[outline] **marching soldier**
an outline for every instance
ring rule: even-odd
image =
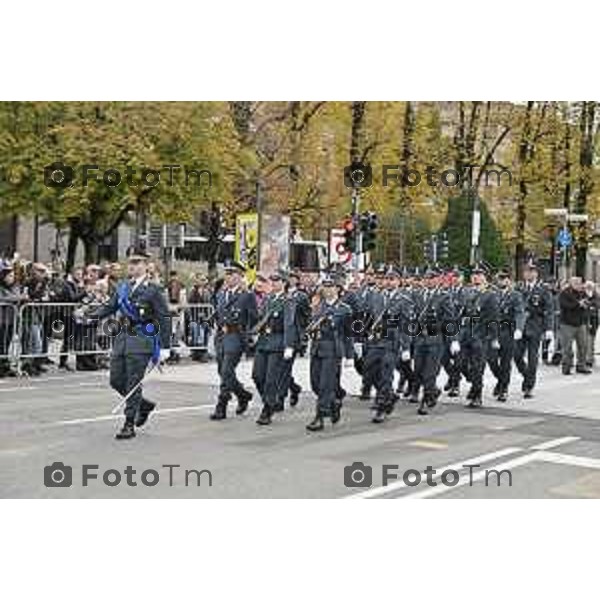
[[[253,293],[247,292],[242,284],[242,278],[246,268],[241,264],[233,261],[225,268],[225,277],[223,286],[216,295],[214,319],[216,320],[215,346],[220,384],[220,390],[217,403],[214,411],[210,416],[211,420],[224,420],[227,415],[227,405],[233,394],[238,400],[236,411],[237,415],[244,414],[253,395],[243,387],[236,374],[236,369],[246,348],[249,341],[249,333],[256,321],[257,316],[256,299]]]
[[[339,300],[339,290],[332,279],[328,278],[323,281],[321,290],[322,298],[314,310],[313,318],[306,331],[311,338],[310,361],[310,372],[311,388],[317,397],[315,418],[305,427],[310,431],[318,431],[324,429],[324,417],[330,417],[333,425],[339,421],[341,412],[341,401],[335,396],[340,384],[341,363],[344,357],[348,359],[352,358],[352,344],[347,330],[352,312],[349,306]]]
[[[291,367],[295,349],[298,343],[297,336],[298,331],[295,324],[296,316],[295,304],[293,299],[285,293],[283,273],[276,273],[270,276],[271,286],[271,291],[263,305],[255,330],[259,335],[255,348],[255,353],[252,376],[263,403],[262,411],[257,421],[258,425],[271,425],[272,416],[278,409],[279,393],[282,386],[287,385],[289,381],[286,377],[286,373]]]
[[[441,322],[444,329],[443,334],[441,363],[448,377],[444,390],[448,392],[448,397],[455,397],[459,396],[460,376],[460,360],[459,353],[460,347],[459,338],[460,322],[463,310],[461,291],[458,285],[459,280],[457,272],[451,272],[442,278]]]
[[[289,390],[290,398],[290,406],[296,406],[299,400],[299,396],[302,390],[301,386],[296,382],[293,376],[293,368],[295,359],[298,354],[302,354],[305,341],[305,336],[304,331],[310,320],[311,313],[310,300],[308,295],[305,290],[300,287],[300,274],[296,272],[291,272],[288,277],[287,288],[286,292],[288,297],[293,303],[295,312],[294,325],[296,330],[294,338],[295,340],[294,353],[284,374],[284,381],[282,381],[280,388],[280,396],[278,400],[278,408],[283,409],[285,398]]]
[[[147,276],[147,267],[148,255],[142,250],[135,250],[129,254],[128,265],[128,279],[120,282],[108,303],[101,306],[86,315],[88,320],[100,320],[116,314],[119,325],[118,333],[113,339],[110,367],[110,385],[122,396],[127,398],[125,404],[125,422],[122,428],[116,435],[116,439],[129,439],[135,437],[135,427],[142,427],[155,407],[154,403],[143,397],[141,382],[146,374],[146,369],[151,360],[155,364],[169,357],[170,352],[171,328],[169,313],[164,292],[157,284],[150,281]]]
[[[543,335],[548,340],[553,339],[553,328],[554,308],[552,298],[547,289],[540,283],[538,268],[534,265],[528,265],[524,272],[524,284],[518,289],[522,296],[525,312],[525,323],[522,338],[517,340],[514,356],[516,366],[523,377],[522,388],[525,398],[532,398],[537,376],[540,343]]]
[[[423,387],[423,393],[417,414],[428,415],[428,410],[436,405],[440,392],[436,384],[437,377],[439,373],[443,339],[441,324],[441,303],[442,297],[433,272],[426,273],[424,288],[414,294],[415,308],[415,318],[413,332],[415,382],[412,396],[418,397],[418,388]]]
[[[498,348],[491,353],[488,363],[492,372],[498,381],[494,389],[494,394],[499,402],[506,402],[510,380],[515,341],[522,339],[525,317],[522,297],[513,287],[509,271],[500,271],[497,275],[497,284],[500,291],[498,295]]]
[[[465,291],[464,302],[465,304],[460,335],[460,349],[463,374],[464,373],[471,386],[466,398],[470,401],[467,407],[472,408],[478,408],[482,407],[483,381],[487,354],[488,344],[497,344],[497,325],[498,301],[495,293],[488,288],[486,275],[482,269],[477,268],[472,271],[471,282],[471,287]]]

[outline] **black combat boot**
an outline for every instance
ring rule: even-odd
[[[533,398],[533,390],[530,388],[525,388],[523,391],[523,395],[524,399],[529,399]]]
[[[420,405],[417,411],[418,415],[426,415],[429,413],[428,408],[428,398],[426,394],[424,393],[420,403]]]
[[[469,400],[473,400],[476,394],[472,386],[469,390],[469,391],[466,396],[466,399]]]
[[[210,414],[210,419],[216,421],[226,419],[227,405],[227,400],[220,397],[211,416]]]
[[[468,409],[469,408],[477,409],[482,408],[482,395],[481,391],[473,391],[473,393],[472,397],[467,405]]]
[[[128,439],[132,438],[136,436],[133,422],[126,421],[121,430],[116,433],[115,438],[120,440],[124,439]]]
[[[247,409],[249,404],[252,399],[252,393],[246,391],[238,397],[238,401],[236,409],[236,415],[240,415],[244,413]]]
[[[315,417],[310,423],[306,425],[306,430],[313,432],[320,431],[324,429],[324,423],[323,416],[320,410],[318,408]]]
[[[448,397],[458,397],[459,395],[459,388],[457,385],[456,387],[452,387],[448,392]]]
[[[508,397],[507,390],[503,388],[500,388],[499,392],[496,398],[498,402],[506,403]]]
[[[290,387],[290,406],[293,407],[297,405],[299,401],[299,396],[302,390],[300,386],[296,384],[292,384]]]
[[[260,415],[256,422],[259,425],[270,425],[272,422],[272,415],[273,411],[269,405],[264,404]]]
[[[336,424],[340,420],[341,416],[342,401],[336,401],[333,405],[331,415],[331,420],[332,424]]]
[[[147,400],[143,399],[139,409],[135,423],[135,427],[142,427],[147,421],[151,413],[155,408],[156,404]]]

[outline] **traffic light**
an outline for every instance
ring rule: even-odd
[[[439,239],[439,257],[442,261],[446,261],[449,256],[449,246],[448,242],[447,233],[443,232]]]
[[[424,261],[427,263],[432,263],[434,258],[433,246],[431,237],[427,237],[423,242],[423,251]]]
[[[367,252],[375,249],[376,245],[376,237],[378,225],[378,217],[376,213],[369,211],[362,214],[360,218],[360,226],[362,234],[362,251]]]
[[[343,243],[345,251],[353,253],[356,251],[356,229],[353,217],[349,216],[344,219],[343,223],[344,235],[344,241]]]

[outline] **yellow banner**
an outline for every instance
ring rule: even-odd
[[[258,215],[255,213],[245,213],[236,216],[235,251],[235,259],[244,265],[247,269],[246,274],[247,279],[250,284],[254,283],[257,270],[258,246]]]

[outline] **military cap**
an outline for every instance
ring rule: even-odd
[[[225,272],[233,272],[237,271],[238,272],[245,273],[246,271],[246,267],[241,263],[237,261],[233,260],[228,260],[230,261],[227,261],[224,267]]]
[[[132,245],[127,249],[126,253],[127,259],[131,262],[147,261],[150,257],[150,254],[148,253],[143,245]]]

